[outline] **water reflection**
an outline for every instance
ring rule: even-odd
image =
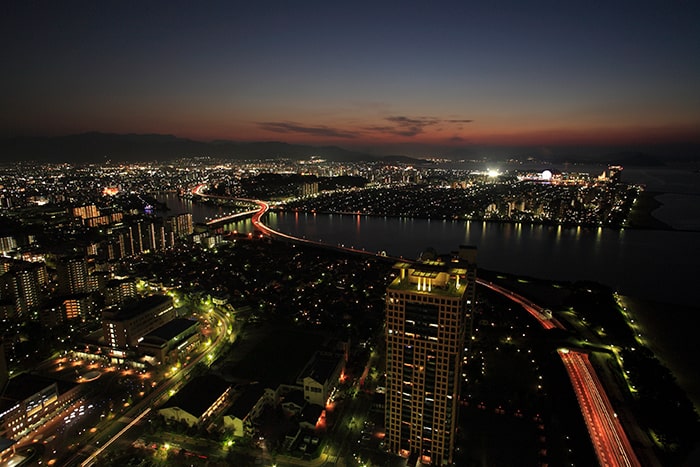
[[[669,274],[660,279],[648,273],[648,268],[639,265],[642,257],[647,265],[653,261],[664,264],[670,254],[660,251],[666,249],[694,248],[692,241],[700,241],[700,234],[692,233],[684,237],[678,237],[680,232],[630,230],[622,231],[599,228],[593,228],[513,224],[461,221],[447,223],[407,218],[376,218],[368,216],[340,215],[331,216],[320,215],[307,219],[307,225],[297,225],[282,214],[268,221],[273,228],[292,235],[301,236],[313,229],[316,233],[312,238],[329,243],[350,245],[370,251],[386,251],[389,256],[417,258],[426,247],[433,247],[439,252],[450,252],[459,244],[477,245],[479,266],[487,269],[558,280],[590,280],[604,283],[632,295],[645,296],[654,293],[656,298],[674,302],[686,297],[691,302],[690,293],[679,290],[689,279],[674,277]],[[676,258],[683,258],[685,253],[677,253]]]
[[[694,281],[700,233],[656,230],[612,230],[598,227],[594,228],[511,224],[466,221],[430,222],[421,219],[319,214],[309,215],[272,212],[265,220],[272,228],[291,235],[336,244],[344,244],[374,252],[385,251],[390,256],[416,259],[426,247],[433,247],[439,252],[449,252],[461,244],[477,245],[478,249],[478,263],[481,268],[530,276],[562,280],[591,280],[601,282],[630,295],[674,303],[694,303]],[[164,196],[171,210],[165,214],[172,215],[191,210],[194,222],[203,222],[205,217],[215,215],[218,210],[214,207],[179,199],[175,194]],[[227,231],[250,232],[253,228],[249,219],[224,226]],[[664,271],[662,275],[649,273],[652,263],[656,270]]]

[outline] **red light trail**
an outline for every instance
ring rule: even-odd
[[[597,456],[601,466],[625,466],[636,467],[641,465],[606,394],[603,386],[589,360],[587,354],[560,348],[559,354],[568,373]],[[538,321],[545,330],[566,328],[550,314],[547,310],[524,297],[506,288],[477,278],[477,284],[484,286],[508,298],[521,306]],[[246,200],[257,203],[260,208],[252,217],[253,226],[265,235],[283,238],[293,241],[328,246],[323,243],[298,238],[270,229],[260,219],[269,210],[269,204],[259,200]],[[343,250],[377,256],[373,253],[350,248],[336,247]],[[201,195],[202,184],[192,191]]]

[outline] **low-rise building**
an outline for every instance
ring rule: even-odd
[[[154,295],[133,301],[119,308],[105,310],[102,315],[104,340],[107,346],[115,350],[135,349],[140,339],[146,335],[174,318],[175,312],[171,297],[164,295]]]
[[[344,368],[345,359],[342,354],[335,353],[317,352],[312,357],[297,378],[297,383],[303,387],[304,393],[304,397],[309,403],[324,407],[332,391],[335,387]]]
[[[40,425],[55,414],[58,410],[77,399],[80,394],[81,384],[52,379],[27,373],[22,373],[8,381],[4,393],[0,399],[0,438],[7,438],[17,440]]]
[[[228,403],[231,396],[232,388],[230,384],[221,378],[215,375],[208,374],[194,379],[190,381],[164,404],[159,410],[159,414],[169,420],[186,423],[189,427],[205,423]]]
[[[304,391],[301,389],[295,389],[288,392],[280,397],[280,404],[284,411],[286,415],[291,416],[300,414],[303,409],[307,404],[307,401],[304,396]]]
[[[231,431],[233,435],[238,437],[249,436],[253,435],[253,422],[262,412],[265,406],[274,403],[274,391],[267,389],[260,383],[253,383],[242,388],[231,406],[226,412],[223,419],[225,429]]]
[[[195,320],[182,318],[175,318],[146,335],[138,344],[138,350],[140,354],[144,356],[149,363],[154,364],[170,363],[177,362],[182,356],[190,353],[200,341],[201,335],[199,332],[199,322]]]

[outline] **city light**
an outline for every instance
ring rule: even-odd
[[[179,423],[193,440],[204,440],[203,431],[221,432],[224,451],[236,444],[231,432],[258,440],[260,445],[299,458],[336,452],[336,463],[353,449],[397,453],[405,427],[415,422],[400,418],[426,404],[412,439],[431,439],[420,452],[446,445],[446,452],[430,453],[432,459],[457,455],[458,416],[450,429],[426,422],[438,403],[460,416],[476,408],[484,414],[525,418],[555,388],[533,340],[551,333],[565,337],[572,347],[559,349],[558,356],[574,372],[583,372],[586,358],[578,359],[579,346],[610,359],[609,372],[621,372],[622,391],[637,398],[646,396],[642,375],[647,332],[631,316],[619,295],[613,296],[635,342],[620,340],[614,324],[603,323],[583,305],[544,308],[528,295],[539,287],[556,296],[595,299],[604,294],[591,283],[572,285],[563,281],[543,286],[541,280],[502,273],[489,275],[444,251],[426,251],[425,261],[391,257],[390,246],[381,254],[370,254],[358,240],[312,241],[285,233],[284,216],[298,226],[325,219],[359,234],[373,221],[415,226],[424,221],[445,231],[453,224],[468,243],[480,225],[483,233],[495,222],[513,241],[533,231],[562,243],[567,235],[600,240],[630,214],[629,194],[638,188],[601,176],[555,170],[449,170],[438,167],[356,164],[342,166],[358,186],[323,189],[301,182],[310,195],[286,194],[273,203],[243,196],[241,185],[255,182],[257,174],[277,174],[290,191],[300,163],[280,159],[262,169],[258,162],[199,162],[197,168],[161,164],[68,170],[60,177],[72,180],[58,211],[35,211],[37,203],[22,194],[42,185],[13,173],[6,185],[23,207],[9,216],[33,229],[44,230],[43,237],[76,246],[69,259],[36,254],[28,239],[1,239],[9,299],[0,312],[15,314],[8,329],[7,377],[35,373],[61,382],[26,398],[31,422],[13,422],[19,433],[48,446],[33,432],[59,425],[63,439],[77,439],[60,454],[88,457],[112,441],[109,435],[148,409],[158,414],[147,421],[156,427],[165,418],[166,433]],[[498,378],[504,354],[522,364],[528,406],[512,407],[504,400],[470,399],[480,384],[488,385]],[[333,343],[322,351],[344,356],[337,381],[302,383],[294,380],[307,363],[303,357],[323,347],[316,339]],[[258,429],[258,416],[272,407],[282,426],[313,405],[307,428],[288,446]],[[227,376],[228,389],[200,415],[187,402],[205,395],[204,389],[186,398],[186,386],[213,368]],[[209,219],[164,210],[163,216],[142,212],[146,205],[157,209],[158,198],[209,209]],[[188,452],[175,436],[168,443],[128,441],[144,455],[153,444],[184,456],[222,457],[220,452]],[[12,288],[20,287],[21,272],[32,280],[26,290],[53,308],[34,307],[21,312]],[[570,378],[581,405],[605,402],[606,393]],[[241,381],[264,381],[263,395],[251,403]],[[320,171],[338,170],[338,165],[318,161],[302,176],[325,177]],[[629,422],[630,414],[595,409],[589,416]],[[99,188],[124,176],[124,189],[101,198]],[[65,381],[80,381],[76,394],[57,394]],[[50,356],[39,354],[37,329],[51,349]],[[434,363],[449,349],[450,373]],[[434,315],[464,306],[464,310],[447,320]],[[604,431],[624,436],[623,430],[606,423]],[[440,375],[440,383],[425,386],[425,379]],[[248,414],[237,414],[240,405],[251,407]],[[452,295],[476,293],[463,300]],[[249,452],[240,442],[235,451]],[[444,380],[454,377],[449,390]],[[35,194],[49,200],[49,192]]]

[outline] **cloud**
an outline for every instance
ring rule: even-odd
[[[474,120],[468,119],[443,119],[435,117],[431,117],[421,116],[417,117],[399,116],[389,116],[384,119],[392,125],[378,126],[374,126],[365,128],[370,131],[388,133],[400,136],[411,137],[424,132],[425,128],[434,126],[445,123],[457,124],[466,123],[470,123]]]
[[[446,119],[428,116],[411,117],[403,115],[394,115],[383,118],[386,124],[350,129],[345,129],[323,125],[306,125],[289,121],[280,121],[260,122],[256,123],[262,129],[273,132],[289,134],[293,133],[324,137],[355,139],[367,133],[384,134],[406,137],[412,137],[424,133],[426,129],[430,127],[434,128],[447,123],[454,131],[455,125],[459,131],[465,123],[472,123],[472,119]]]
[[[438,123],[438,120],[428,117],[422,117],[412,118],[404,116],[394,116],[386,118],[386,120],[396,125],[395,133],[402,136],[414,136],[420,133],[422,133],[425,127],[432,126]]]
[[[358,136],[357,132],[350,131],[329,127],[324,125],[314,126],[306,126],[292,122],[259,122],[257,125],[266,130],[281,133],[299,133],[317,136],[347,138],[352,139]]]

